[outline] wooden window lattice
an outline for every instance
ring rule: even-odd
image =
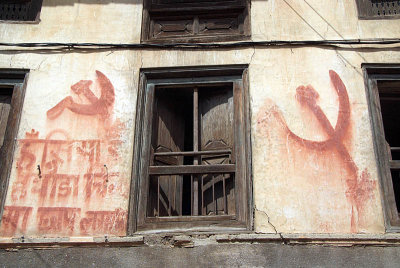
[[[382,18],[395,17],[400,15],[400,0],[358,0],[357,2],[359,14],[360,19],[361,18]]]
[[[196,40],[196,42],[214,39],[237,39],[246,38],[250,33],[248,15],[248,0],[181,0],[144,0],[144,7],[142,38],[143,41],[177,41],[184,42]]]
[[[0,20],[21,21],[32,21],[36,20],[38,14],[41,8],[41,0],[16,0],[12,1],[7,1],[0,3]]]

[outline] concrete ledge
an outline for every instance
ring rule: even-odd
[[[387,245],[400,246],[400,234],[284,234],[286,233],[278,234],[257,234],[253,234],[225,235],[216,235],[216,241],[220,243],[229,243],[240,242],[244,243],[248,242],[253,243],[257,243],[280,242],[286,244],[316,244],[337,245],[341,246],[346,245],[352,246],[353,245]]]
[[[114,247],[129,246],[127,247],[143,245],[144,243],[144,236],[120,237],[106,237],[72,237],[50,238],[27,238],[23,237],[17,238],[0,238],[0,248],[6,249],[13,248],[43,248],[66,247],[95,247],[100,246],[109,247],[116,246]]]
[[[28,238],[24,237],[10,238],[0,238],[0,248],[13,248],[76,247],[96,247],[101,246],[105,247],[138,246],[159,246],[157,245],[172,247],[192,247],[215,244],[238,243],[248,244],[259,243],[298,244],[307,244],[314,245],[319,244],[337,246],[353,246],[357,245],[364,246],[400,246],[400,234],[287,234],[283,233],[273,234],[244,233],[240,234],[203,234],[178,235],[166,234],[144,236],[118,237],[110,237],[106,236],[100,237],[71,237],[49,238]]]

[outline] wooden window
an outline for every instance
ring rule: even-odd
[[[358,10],[359,18],[364,19],[379,19],[396,18],[400,17],[400,0],[356,0]]]
[[[19,123],[25,91],[25,84],[27,72],[23,70],[16,70],[10,71],[0,70],[0,221],[3,210],[8,186],[8,182],[13,158],[14,149]]]
[[[369,64],[364,66],[364,70],[366,85],[369,101],[369,106],[372,123],[374,142],[377,158],[378,168],[380,175],[381,186],[385,216],[385,222],[387,230],[396,232],[400,231],[400,219],[399,215],[400,209],[400,112],[399,108],[400,102],[400,65],[373,65]]]
[[[42,4],[42,0],[2,0],[0,4],[0,20],[15,21],[34,21],[38,20]]]
[[[238,40],[247,39],[250,35],[249,14],[250,0],[149,0],[144,0],[143,14],[142,41],[161,42],[196,42],[217,41]]]
[[[151,69],[142,71],[141,75],[142,85],[139,93],[137,110],[134,167],[132,191],[133,197],[137,186],[137,199],[132,199],[130,211],[132,218],[136,216],[136,226],[131,225],[131,230],[171,230],[205,229],[230,228],[237,230],[245,230],[250,228],[251,212],[249,207],[250,201],[250,148],[247,76],[246,66],[229,66],[223,67]]]

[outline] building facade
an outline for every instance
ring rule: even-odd
[[[210,263],[240,265],[295,264],[297,256],[303,257],[302,265],[335,264],[345,256],[356,262],[390,266],[399,261],[399,218],[400,194],[398,153],[400,149],[397,103],[400,99],[399,1],[231,0],[212,1],[126,0],[31,0],[0,3],[0,49],[1,159],[0,248],[72,246],[105,246],[97,251],[89,248],[85,254],[94,256],[107,247],[131,246],[118,257],[125,266],[134,255],[138,263],[155,263],[150,256],[156,252],[169,263],[189,246],[194,255],[212,251]],[[343,250],[335,245],[386,245],[382,248],[353,249]],[[324,251],[325,262],[307,262]],[[113,258],[113,251],[107,251],[94,261]],[[227,262],[223,252],[231,251],[236,255]],[[13,258],[18,256],[3,252],[0,258]],[[329,248],[314,248],[314,244],[333,245]],[[49,261],[56,250],[44,253]],[[240,256],[241,252],[248,252],[252,258]],[[291,255],[285,260],[281,259],[289,250]],[[73,248],[71,254],[83,254]],[[385,254],[394,260],[382,260]]]

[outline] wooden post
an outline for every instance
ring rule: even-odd
[[[199,121],[198,100],[198,89],[199,88],[195,87],[193,93],[193,150],[194,152],[198,152],[199,148],[199,139],[198,135],[199,131]],[[198,175],[192,175],[194,176],[193,181],[193,215],[196,216],[198,215],[198,183]],[[199,156],[194,156],[193,161],[193,165],[197,165],[199,164],[198,157]]]

